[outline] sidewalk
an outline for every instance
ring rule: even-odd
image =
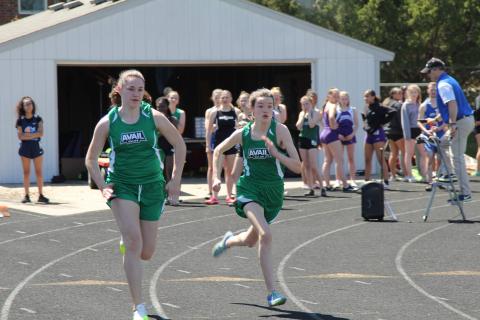
[[[46,184],[44,187],[44,195],[50,199],[51,203],[47,205],[34,203],[38,197],[36,185],[32,185],[30,189],[30,196],[33,202],[28,204],[23,204],[20,202],[24,195],[22,184],[0,185],[0,205],[5,205],[9,208],[28,212],[53,216],[62,216],[101,210],[105,210],[109,209],[99,190],[91,190],[85,181],[67,181],[66,183],[56,184]],[[205,179],[184,179],[181,190],[182,190],[181,199],[185,201],[202,199],[208,192],[207,184]],[[285,183],[285,190],[302,187],[302,183],[300,179],[288,179]],[[225,184],[222,184],[222,188],[219,196],[223,198],[226,194]]]

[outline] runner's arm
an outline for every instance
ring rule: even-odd
[[[294,145],[292,138],[288,129],[285,125],[278,124],[276,129],[277,137],[277,141],[278,145],[285,149],[286,149],[288,156],[285,155],[279,152],[275,146],[272,141],[265,137],[264,138],[266,145],[269,150],[270,154],[276,158],[291,171],[299,174],[301,171],[301,164],[299,156],[297,151]]]
[[[106,185],[101,173],[98,162],[98,158],[104,146],[109,134],[109,120],[108,115],[102,118],[97,124],[94,131],[93,137],[89,146],[86,157],[85,164],[92,180],[93,180],[100,190],[102,190],[102,192]]]

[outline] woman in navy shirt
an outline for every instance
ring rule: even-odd
[[[22,199],[22,203],[27,203],[31,202],[29,195],[30,177],[30,168],[31,160],[33,160],[34,164],[39,196],[38,198],[38,202],[43,203],[48,203],[50,200],[43,195],[43,180],[42,169],[43,155],[44,151],[40,146],[40,140],[43,135],[43,121],[41,117],[36,114],[36,105],[31,97],[23,97],[18,103],[16,109],[18,117],[16,124],[18,137],[21,142],[20,145],[19,154],[21,158],[23,169],[23,181],[25,193],[25,197]]]

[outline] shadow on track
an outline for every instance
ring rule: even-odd
[[[316,313],[310,313],[277,308],[278,307],[268,307],[260,305],[245,303],[231,303],[235,305],[239,305],[255,307],[263,309],[274,312],[280,312],[280,314],[261,315],[259,318],[271,318],[290,319],[305,320],[309,319],[309,320],[313,319],[318,318],[322,320],[349,320],[348,318],[336,317],[335,316]]]

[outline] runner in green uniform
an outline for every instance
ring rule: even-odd
[[[282,207],[284,186],[283,175],[283,165],[294,172],[300,173],[301,164],[290,134],[286,126],[272,119],[273,99],[272,93],[266,89],[260,89],[251,94],[250,102],[255,120],[244,127],[237,130],[214,150],[214,178],[213,189],[218,192],[221,184],[220,177],[222,165],[221,154],[238,143],[243,146],[244,172],[237,184],[237,194],[236,211],[239,216],[249,219],[251,225],[248,230],[236,235],[229,231],[224,235],[223,239],[214,246],[212,254],[217,257],[228,248],[235,246],[246,246],[253,247],[259,241],[259,251],[260,263],[268,293],[267,300],[269,306],[281,305],[286,302],[286,298],[273,289],[273,269],[271,256],[272,240],[272,235],[269,224],[274,220]],[[286,150],[288,157],[282,153],[278,149]]]
[[[158,226],[158,219],[162,213],[166,196],[165,188],[171,197],[179,194],[181,175],[185,159],[186,147],[179,133],[166,117],[142,101],[145,84],[144,76],[136,70],[128,70],[121,73],[118,83],[122,106],[113,108],[97,125],[86,158],[86,165],[92,178],[98,186],[113,212],[125,246],[124,267],[134,306],[133,320],[147,320],[148,316],[142,300],[141,292],[143,268],[141,260],[149,260],[154,253]],[[175,147],[175,163],[172,178],[166,186],[161,167],[160,153],[157,144],[159,132]],[[103,181],[98,164],[98,157],[107,139],[109,140],[112,151],[107,181]]]

